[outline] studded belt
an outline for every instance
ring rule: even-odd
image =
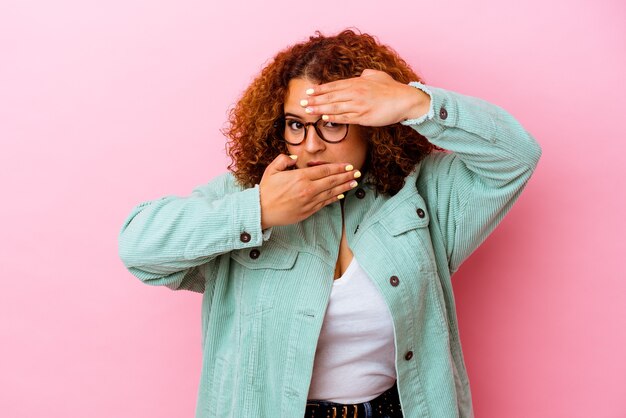
[[[374,399],[367,402],[355,404],[343,404],[325,401],[309,400],[307,404],[304,418],[403,418],[396,383],[392,387]]]

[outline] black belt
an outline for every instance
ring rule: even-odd
[[[367,411],[371,411],[370,417],[375,418],[403,418],[396,383],[392,387],[374,399],[367,402],[355,404],[343,404],[325,401],[308,401],[304,418],[367,418]]]

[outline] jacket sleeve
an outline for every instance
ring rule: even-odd
[[[421,89],[431,96],[431,104],[429,112],[421,118],[402,122],[411,126],[435,145],[450,152],[435,152],[423,161],[417,183],[418,188],[427,198],[429,209],[434,215],[446,248],[450,271],[455,272],[461,264],[486,238],[503,218],[519,195],[536,167],[541,154],[540,146],[527,131],[505,110],[483,100],[415,82],[409,84]]]
[[[224,175],[204,186],[197,187],[188,197],[169,196],[142,203],[135,207],[123,225],[119,237],[119,255],[128,270],[143,282],[152,285],[163,285],[175,290],[184,289],[203,293],[205,286],[204,278],[209,275],[217,256],[237,249],[260,246],[264,238],[261,228],[259,194],[258,186],[242,190],[229,187],[229,175]]]

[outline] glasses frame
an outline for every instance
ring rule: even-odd
[[[343,137],[336,141],[332,141],[325,138],[322,133],[317,124],[324,120],[320,118],[314,122],[310,122],[306,123],[294,117],[287,117],[283,116],[273,125],[277,128],[279,135],[280,139],[288,144],[296,146],[302,144],[305,140],[308,134],[308,130],[309,126],[313,126],[319,138],[325,142],[332,144],[336,144],[341,142],[347,137],[349,130],[349,124],[342,124],[346,126],[346,131]],[[304,130],[304,134],[302,140],[299,142],[291,142],[286,139],[284,133],[285,125],[288,120],[296,121],[303,124]]]

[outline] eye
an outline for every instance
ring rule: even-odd
[[[326,129],[333,130],[340,130],[344,128],[345,126],[345,124],[336,123],[328,121],[323,123],[323,127]]]
[[[300,121],[289,119],[287,121],[286,119],[286,124],[287,128],[288,128],[295,131],[300,130],[303,128],[303,124]]]

